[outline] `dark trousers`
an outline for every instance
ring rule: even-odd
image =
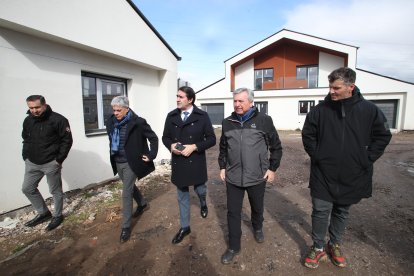
[[[325,244],[325,239],[328,229],[329,229],[330,242],[334,244],[341,243],[343,234],[345,230],[346,224],[348,220],[349,214],[349,209],[351,205],[341,205],[316,198],[312,198],[313,209],[312,212],[312,237],[315,248],[323,248]]]
[[[241,214],[243,202],[245,191],[247,191],[248,197],[250,203],[251,209],[251,219],[252,225],[254,230],[261,230],[263,225],[264,197],[266,181],[262,183],[257,185],[246,187],[241,187],[226,183],[227,189],[227,208],[228,210],[227,214],[229,238],[229,248],[233,250],[239,251],[241,246]]]

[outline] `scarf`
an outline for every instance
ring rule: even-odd
[[[241,116],[239,115],[237,115],[237,119],[242,123],[248,119],[249,119],[252,114],[253,113],[255,109],[254,108],[250,108],[245,114]]]
[[[118,121],[115,117],[114,120],[114,128],[111,135],[111,155],[113,155],[117,153],[119,149],[120,135],[120,128],[126,124],[130,119],[132,115],[132,112],[129,110],[126,116],[120,121]]]

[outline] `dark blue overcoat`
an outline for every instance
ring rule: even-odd
[[[166,119],[162,139],[163,143],[169,151],[171,148],[171,144],[181,142],[183,145],[188,144],[196,144],[197,150],[187,157],[180,155],[172,154],[171,163],[172,171],[171,178],[171,182],[179,188],[201,184],[204,184],[207,180],[207,168],[205,151],[216,144],[216,137],[210,120],[208,114],[204,111],[194,106],[193,111],[185,122],[181,121],[181,109],[175,109],[168,114]]]

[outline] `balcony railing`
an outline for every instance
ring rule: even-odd
[[[296,77],[280,77],[275,80],[271,81],[264,81],[262,87],[258,86],[255,87],[256,90],[267,90],[284,89],[313,88],[317,88],[318,86],[317,80],[297,80]]]

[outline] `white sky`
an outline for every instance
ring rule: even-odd
[[[414,0],[350,0],[346,1],[328,0],[206,0],[134,0],[135,4],[182,59],[178,64],[178,77],[189,82],[196,91],[203,88],[224,77],[224,61],[284,28],[303,33],[359,47],[358,53],[357,68],[414,83]]]

